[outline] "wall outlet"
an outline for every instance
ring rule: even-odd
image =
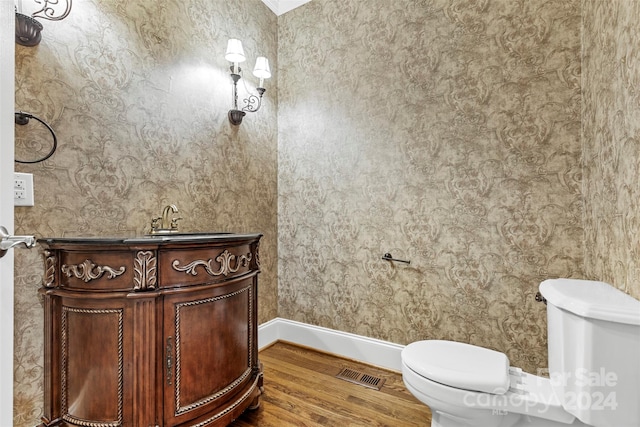
[[[23,173],[14,173],[14,206],[34,206],[34,197],[33,174]]]

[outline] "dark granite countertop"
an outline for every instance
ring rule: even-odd
[[[203,242],[223,242],[241,239],[249,239],[261,237],[263,235],[259,233],[242,234],[225,232],[184,232],[186,233],[165,234],[134,236],[108,236],[104,237],[100,236],[88,237],[53,237],[37,238],[38,242],[48,244],[90,244],[113,245],[162,244]]]

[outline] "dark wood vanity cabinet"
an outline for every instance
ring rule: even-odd
[[[226,426],[248,408],[258,408],[262,386],[262,373],[257,352],[257,303],[260,235],[211,234],[204,235],[123,239],[74,238],[44,239],[46,276],[41,291],[44,297],[45,323],[45,408],[41,426],[137,427],[158,426]]]

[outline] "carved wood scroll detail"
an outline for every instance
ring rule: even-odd
[[[45,260],[45,275],[44,286],[49,288],[51,287],[55,287],[56,256],[50,251],[45,250],[44,254]]]
[[[90,260],[86,259],[83,263],[75,265],[63,265],[61,268],[62,272],[68,277],[75,276],[76,278],[81,279],[86,283],[92,280],[99,279],[106,273],[108,274],[107,278],[112,279],[123,274],[126,269],[124,265],[117,270],[108,266],[99,266],[95,264]]]
[[[252,258],[252,254],[242,255],[238,257],[225,250],[225,251],[216,257],[215,259],[220,265],[219,270],[215,271],[212,266],[213,258],[206,261],[202,260],[196,260],[184,266],[180,266],[180,261],[176,259],[171,263],[174,270],[195,276],[199,273],[195,270],[198,266],[202,266],[209,275],[214,276],[227,276],[238,271],[240,267],[243,267],[248,265]],[[235,259],[235,265],[233,268],[231,264]]]
[[[260,250],[260,241],[259,241],[256,243],[255,250],[256,259],[255,257],[256,266],[259,270],[261,268],[260,259],[260,254],[259,256]]]
[[[138,251],[134,263],[134,290],[140,290],[155,289],[157,282],[157,258],[153,252],[149,251]]]

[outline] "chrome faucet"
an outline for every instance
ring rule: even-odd
[[[173,204],[168,205],[163,209],[161,217],[153,218],[151,221],[151,229],[150,234],[163,234],[178,233],[178,225],[177,221],[183,219],[180,217],[174,217],[173,214],[178,212],[177,207]]]

